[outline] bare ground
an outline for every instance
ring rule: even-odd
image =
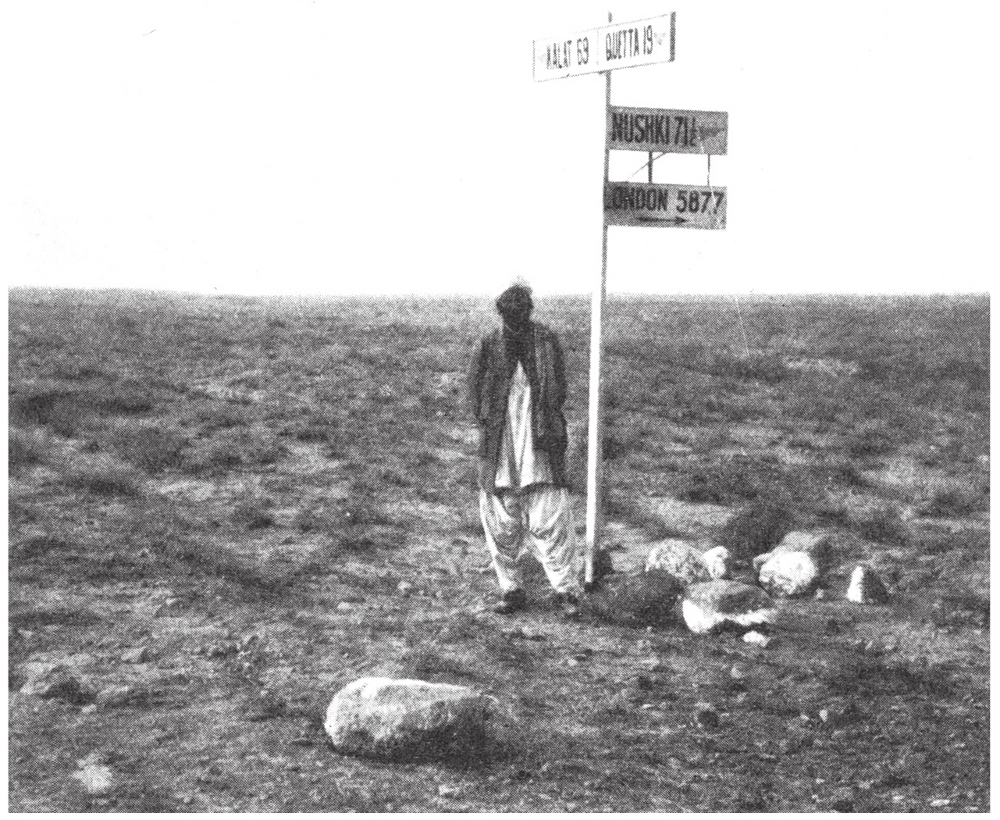
[[[658,537],[735,538],[735,514],[764,502],[785,505],[799,527],[831,529],[840,550],[821,599],[783,601],[777,635],[765,650],[729,636],[695,637],[677,623],[646,629],[559,620],[538,572],[532,573],[530,608],[512,619],[488,611],[496,590],[477,526],[471,474],[474,436],[461,403],[467,349],[490,317],[486,301],[305,302],[16,291],[10,297],[9,808],[24,811],[508,811],[989,810],[989,473],[988,300],[800,301],[745,306],[749,351],[722,302],[651,299],[611,303],[609,337],[608,545],[619,573],[640,571],[650,541]],[[333,753],[321,731],[324,708],[341,685],[369,673],[464,683],[496,697],[497,737],[480,759],[406,765],[355,759]],[[586,304],[581,300],[543,306],[542,318],[563,334],[573,374],[586,373]],[[859,560],[876,566],[895,592],[888,607],[852,605],[842,598],[850,571]],[[39,663],[65,664],[81,687],[47,699],[20,691]],[[93,752],[115,773],[109,793],[90,796],[73,775]],[[578,443],[585,409],[586,378],[574,378],[569,411]],[[701,702],[713,704],[719,721],[699,720]]]

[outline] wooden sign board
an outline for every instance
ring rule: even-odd
[[[604,196],[605,225],[652,227],[675,227],[705,229],[725,229],[727,192],[725,187],[607,181],[605,185]]]
[[[609,106],[607,116],[607,130],[608,148],[612,150],[632,150],[649,152],[723,155],[727,154],[728,112],[716,112],[647,108]]]
[[[533,74],[536,82],[585,74],[673,61],[675,54],[675,12],[662,16],[624,23],[613,23],[580,32],[559,34],[533,40]]]

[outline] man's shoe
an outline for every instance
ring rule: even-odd
[[[495,612],[502,615],[509,615],[523,608],[527,603],[526,595],[523,589],[517,588],[503,594],[501,601],[493,608]]]
[[[580,612],[578,599],[576,595],[571,593],[558,593],[556,597],[557,604],[561,615],[567,618],[575,618],[579,616]]]

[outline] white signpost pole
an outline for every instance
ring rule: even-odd
[[[720,228],[725,224],[724,191],[704,191],[652,183],[653,152],[707,153],[705,139],[716,150],[725,136],[725,113],[610,107],[611,70],[673,61],[675,48],[675,13],[613,26],[610,11],[607,26],[542,38],[533,41],[533,75],[536,82],[598,72],[605,75],[605,124],[604,173],[602,192],[602,260],[599,284],[595,284],[592,296],[589,395],[585,563],[585,589],[594,587],[594,561],[601,533],[602,446],[603,436],[601,363],[603,310],[606,294],[608,224],[659,227]],[[648,151],[649,160],[648,183],[609,183],[609,161],[611,149]]]
[[[598,548],[602,521],[600,498],[602,483],[602,465],[603,420],[602,407],[603,381],[601,375],[603,311],[606,294],[608,227],[604,214],[604,195],[609,179],[609,167],[610,149],[608,131],[605,127],[605,139],[602,193],[602,260],[600,278],[593,291],[592,298],[590,350],[587,485],[585,561],[585,589],[592,589],[594,581],[594,556]],[[605,72],[605,122],[610,110],[611,70]],[[608,22],[612,23],[612,15],[609,11]]]

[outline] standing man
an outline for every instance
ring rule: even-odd
[[[578,615],[579,569],[565,467],[568,440],[566,423],[562,410],[567,391],[562,349],[553,331],[530,320],[533,305],[529,286],[515,283],[495,301],[503,326],[484,337],[475,350],[469,379],[470,399],[480,430],[479,464],[480,514],[502,595],[496,611],[507,615],[525,606],[526,597],[516,562],[526,538],[555,592],[564,616]]]

